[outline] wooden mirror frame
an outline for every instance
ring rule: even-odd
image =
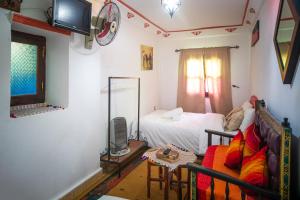
[[[300,4],[296,2],[294,1],[296,0],[287,0],[290,9],[295,21],[295,25],[294,30],[292,35],[290,51],[287,58],[287,63],[285,67],[284,66],[282,62],[281,54],[279,48],[279,46],[277,42],[277,38],[280,21],[281,16],[284,2],[284,0],[280,0],[280,3],[278,11],[274,37],[273,39],[277,56],[277,58],[282,79],[284,84],[292,84],[297,67],[300,51]]]

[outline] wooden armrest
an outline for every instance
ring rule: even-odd
[[[216,135],[230,138],[234,138],[235,135],[233,135],[223,132],[216,131],[214,130],[206,129],[205,131],[206,133]]]
[[[230,139],[234,138],[234,135],[229,134],[224,132],[221,132],[213,130],[206,129],[205,132],[208,133],[208,147],[212,145],[212,135],[216,135],[220,136],[220,145],[222,142],[222,137],[225,137]]]
[[[275,200],[280,199],[280,195],[277,193],[273,191],[257,187],[241,180],[228,175],[221,172],[198,165],[194,163],[187,163],[187,165],[188,169],[194,172],[198,172],[209,176],[213,178],[219,179],[225,182],[242,187],[248,190],[255,191],[261,197],[268,197]],[[213,184],[212,182],[211,187],[213,187],[214,183]]]

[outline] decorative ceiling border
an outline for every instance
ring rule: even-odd
[[[135,14],[139,16],[146,21],[162,31],[163,32],[169,32],[167,31],[161,27],[156,24],[146,17],[141,13],[135,9],[130,6],[130,5],[126,3],[122,0],[115,0],[120,3],[131,11],[135,13]]]
[[[230,28],[243,26],[244,24],[248,9],[250,0],[246,0],[246,4],[245,6],[242,20],[240,24],[230,25],[213,26],[207,27],[203,27],[188,29],[171,30],[167,30],[158,25],[145,16],[143,14],[132,7],[123,0],[115,0],[118,2],[134,13],[140,17],[144,20],[148,22],[148,24],[152,24],[152,25],[157,28],[162,32],[166,33],[170,33],[189,32],[193,32],[203,30],[213,29],[224,28]]]

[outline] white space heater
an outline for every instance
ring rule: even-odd
[[[131,151],[130,150],[128,146],[127,130],[127,126],[126,119],[123,117],[117,117],[113,119],[112,119],[110,123],[110,154],[113,156],[122,156],[127,154]]]

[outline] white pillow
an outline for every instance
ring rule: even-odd
[[[181,118],[182,112],[183,114],[183,110],[180,106],[179,108],[174,109],[164,113],[162,117],[165,118],[170,119],[175,121],[179,121]]]
[[[255,109],[251,108],[248,108],[248,109],[244,111],[244,118],[241,125],[240,124],[240,129],[243,133],[254,121],[255,117]]]
[[[250,108],[253,108],[253,105],[248,101],[247,101],[243,103],[242,107],[244,111],[245,111]]]

